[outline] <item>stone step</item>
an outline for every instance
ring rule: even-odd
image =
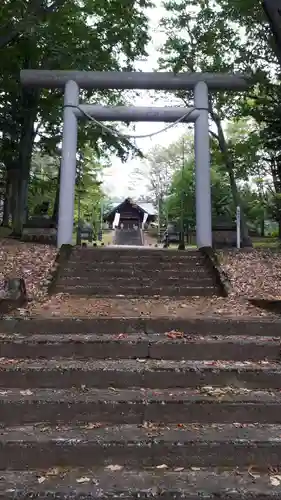
[[[201,268],[206,268],[206,261],[202,259],[203,260],[192,259],[182,260],[178,260],[162,261],[157,259],[143,260],[139,257],[134,259],[120,261],[119,259],[113,260],[107,260],[101,261],[94,259],[86,261],[79,260],[75,259],[74,260],[70,260],[66,263],[66,267],[71,267],[77,269],[81,269],[82,267],[119,268],[123,268],[142,270],[150,270],[157,269],[161,270],[166,269],[177,269],[181,270],[185,269],[189,270]]]
[[[281,369],[280,363],[264,361],[256,362],[198,361],[176,361],[141,359],[133,360],[93,360],[55,359],[47,360],[43,359],[29,360],[2,358],[0,368],[1,368],[0,387],[5,389],[14,387],[26,389],[36,388],[59,388],[84,387],[106,388],[110,387],[121,388],[131,388],[136,387],[166,389],[171,388],[201,387],[207,385],[220,386],[230,386],[254,389],[280,389]]]
[[[165,258],[156,255],[152,257],[143,257],[142,255],[124,256],[122,257],[109,254],[103,258],[98,258],[94,256],[73,256],[69,258],[68,263],[72,266],[81,266],[82,264],[86,266],[109,266],[114,267],[114,266],[126,268],[135,266],[141,269],[153,264],[158,268],[164,268],[176,266],[194,268],[206,265],[206,258],[200,255],[191,257],[172,257],[166,256]]]
[[[67,276],[63,275],[58,281],[57,285],[88,287],[96,287],[98,283],[102,283],[102,287],[110,286],[111,288],[114,283],[114,288],[117,286],[127,288],[150,287],[157,288],[172,287],[180,288],[184,287],[213,286],[215,281],[213,277],[203,274],[202,276],[192,277],[187,276],[169,277],[159,277],[155,276],[147,277],[141,277],[131,276],[123,277],[106,275],[105,276],[101,270],[100,274],[95,276],[90,273],[86,276],[79,276],[75,275],[71,276]]]
[[[75,500],[110,500],[117,499],[132,500],[138,498],[144,500],[166,500],[170,499],[179,500],[197,500],[201,498],[208,500],[278,500],[281,495],[281,485],[273,481],[269,473],[261,472],[249,473],[246,469],[226,470],[209,469],[199,470],[175,470],[176,468],[165,470],[155,468],[149,470],[133,469],[122,469],[115,471],[112,465],[113,471],[102,468],[93,468],[64,470],[57,474],[55,468],[50,470],[19,471],[11,470],[1,472],[0,497],[6,500],[23,500],[30,499],[55,500],[66,500],[67,498]]]
[[[84,265],[79,264],[69,267],[69,262],[62,272],[62,275],[66,277],[69,276],[88,276],[89,272],[92,276],[96,276],[100,277],[101,273],[105,276],[109,275],[119,277],[129,277],[133,276],[138,277],[148,277],[149,274],[145,266],[141,267],[136,264],[132,266],[125,266],[119,267],[113,263],[108,263],[99,265],[95,263]],[[158,267],[154,266],[153,272],[155,276],[168,278],[173,277],[188,277],[192,278],[208,274],[208,270],[206,270],[205,266],[199,266],[187,267],[183,266],[172,266],[168,267],[166,266]]]
[[[43,422],[47,425],[93,423],[102,422],[103,425],[130,424],[135,424],[151,426],[152,422],[169,424],[198,423],[202,424],[243,422],[241,423],[281,424],[281,396],[280,391],[253,391],[249,389],[236,389],[229,387],[215,388],[207,386],[200,389],[139,389],[125,390],[71,389],[67,390],[57,389],[5,389],[0,391],[0,424],[10,426]]]
[[[191,261],[195,262],[197,261],[204,262],[207,258],[199,252],[182,252],[166,250],[145,250],[144,248],[138,249],[127,249],[121,248],[117,250],[106,248],[100,251],[94,248],[95,249],[87,249],[83,251],[74,252],[70,255],[69,260],[79,262],[83,261],[88,262],[96,261],[99,262],[103,261],[120,262],[126,262],[140,260],[144,262],[147,262],[152,260],[158,262],[168,262],[177,261],[184,262]]]
[[[162,261],[152,259],[144,261],[139,258],[121,261],[117,258],[116,261],[109,260],[100,261],[92,259],[88,261],[83,260],[69,260],[65,265],[65,267],[70,267],[78,271],[84,268],[116,269],[133,269],[143,271],[145,270],[150,272],[155,269],[160,271],[164,270],[176,270],[181,271],[186,270],[188,271],[197,270],[201,268],[206,269],[206,264],[205,260],[197,260],[191,259],[179,261],[178,260]]]
[[[148,467],[156,467],[164,464],[168,467],[233,467],[249,467],[254,466],[268,471],[269,464],[272,468],[279,467],[281,460],[281,425],[227,424],[210,425],[188,424],[151,427],[132,425],[93,428],[90,423],[77,427],[57,426],[53,428],[42,424],[6,428],[1,430],[0,439],[0,470],[10,469],[21,470],[61,467],[81,467],[104,466],[115,464],[131,468]]]
[[[102,258],[106,259],[111,258],[129,258],[127,257],[136,258],[140,256],[144,259],[152,258],[159,259],[181,259],[204,258],[204,255],[198,250],[188,249],[184,251],[180,251],[176,249],[153,248],[144,247],[140,248],[117,248],[113,246],[105,246],[103,247],[98,247],[76,248],[71,252],[71,258],[82,258],[86,257],[87,259]]]
[[[274,338],[281,338],[281,320],[249,317],[244,319],[215,317],[190,318],[185,319],[166,317],[153,318],[144,317],[116,317],[112,318],[104,317],[89,318],[39,319],[35,318],[27,319],[20,319],[0,320],[0,333],[7,333],[32,334],[61,334],[80,333],[84,334],[89,333],[101,334],[140,333],[155,334],[178,331],[188,335],[211,336],[209,335],[236,336],[256,336]]]
[[[180,332],[172,331],[165,334],[128,334],[124,333],[116,334],[29,334],[0,334],[1,350],[1,356],[9,358],[40,358],[67,357],[101,359],[130,359],[143,358],[180,360],[184,359],[193,360],[211,360],[215,359],[239,361],[270,359],[275,360],[280,360],[280,338],[258,337],[220,336],[207,336],[185,335]]]
[[[208,296],[219,295],[218,287],[212,286],[206,286],[198,284],[193,286],[185,286],[177,287],[172,285],[163,287],[149,286],[123,286],[116,283],[109,285],[101,285],[97,284],[93,286],[80,285],[62,285],[59,281],[55,288],[57,293],[68,293],[72,295],[89,296],[94,296],[101,297],[105,296],[112,297],[120,296],[135,297],[143,297],[160,296],[171,297],[202,296]]]

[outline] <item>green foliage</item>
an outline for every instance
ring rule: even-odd
[[[172,221],[180,222],[182,213],[185,227],[194,227],[196,223],[195,170],[193,155],[193,142],[192,137],[188,135],[167,146],[159,146],[151,150],[148,156],[149,160],[150,173],[149,177],[152,196],[160,210],[161,222]],[[265,228],[265,221],[273,218],[274,195],[271,184],[258,169],[256,162],[255,147],[257,138],[249,125],[247,133],[246,121],[230,123],[226,131],[227,143],[235,155],[237,168],[235,172],[239,185],[242,205],[250,228],[262,234]],[[233,197],[229,177],[222,154],[218,147],[217,141],[211,140],[211,185],[212,207],[212,219],[214,225],[223,221],[229,224],[235,220],[236,209],[237,205]],[[252,176],[248,183],[247,171],[250,161]]]
[[[133,61],[143,55],[148,41],[146,16],[143,8],[150,5],[147,0],[137,0],[129,3],[125,0],[106,1],[90,0],[83,2],[73,0],[64,5],[54,14],[46,17],[45,22],[41,24],[27,36],[23,36],[12,46],[0,51],[1,61],[1,80],[3,90],[0,102],[0,122],[3,132],[13,129],[15,137],[12,144],[17,143],[21,130],[21,121],[22,95],[18,80],[19,71],[23,68],[97,70],[120,70],[131,68]],[[38,97],[36,118],[39,125],[39,140],[36,146],[52,155],[61,138],[62,106],[62,96],[60,91],[41,91]],[[98,152],[111,151],[117,151],[122,157],[128,150],[128,143],[117,141],[108,134],[104,134],[93,123],[83,127],[79,135],[79,146],[89,141]],[[87,97],[100,103],[112,103],[121,102],[120,93],[113,91],[88,93]],[[19,2],[13,2],[14,13],[18,15],[24,8],[19,9]],[[5,17],[12,15],[10,3]],[[22,114],[27,111],[23,107]]]
[[[82,158],[78,168],[76,184],[75,203],[75,221],[78,222],[78,205],[80,202],[80,218],[97,225],[100,219],[101,207],[101,202],[104,195],[101,186],[101,175],[105,165],[98,161],[96,157],[93,154],[91,149],[86,145],[84,149]]]
[[[253,0],[166,0],[162,25],[168,38],[162,49],[161,67],[175,71],[244,72],[252,76],[255,85],[242,95],[224,92],[220,92],[210,96],[210,116],[213,122],[210,129],[213,142],[213,155],[215,162],[221,164],[229,176],[234,203],[242,206],[242,231],[245,235],[244,205],[241,199],[243,195],[241,179],[244,183],[258,174],[265,179],[270,176],[270,184],[274,186],[275,194],[281,192],[281,169],[279,165],[280,145],[280,90],[277,81],[280,70],[273,46],[273,38],[266,18],[263,12],[262,3]],[[281,205],[277,198],[272,195],[271,200],[275,200],[275,212],[277,219],[281,218]],[[179,92],[178,95],[185,103],[189,103],[193,93]],[[248,218],[252,212],[245,206],[245,211]]]
[[[50,201],[51,203],[50,209],[53,210],[57,187],[57,184],[59,172],[59,159],[45,155],[43,156],[36,152],[32,160],[29,185],[28,202],[28,210],[30,214],[33,214],[35,207],[45,201]],[[52,211],[51,213],[48,215],[52,215]]]
[[[188,159],[184,166],[184,168],[175,172],[173,177],[169,195],[166,200],[166,209],[170,219],[179,221],[181,216],[181,211],[183,207],[184,226],[189,227],[195,227],[196,221],[196,212],[195,208],[196,204],[195,189],[195,168],[192,160]],[[228,179],[224,171],[217,165],[213,165],[211,169],[212,212],[212,217],[214,222],[219,219],[224,218],[231,222],[234,216],[235,209],[231,200],[231,194]]]
[[[88,145],[85,145],[83,152],[83,156],[78,163],[77,170],[75,194],[75,204],[74,217],[76,224],[78,221],[78,205],[80,205],[80,218],[89,222],[98,224],[100,220],[101,203],[104,197],[101,184],[102,184],[101,177],[105,164],[99,162]],[[29,213],[33,214],[35,207],[43,201],[50,201],[50,211],[49,215],[52,216],[55,206],[55,200],[58,193],[59,169],[59,158],[55,159],[46,155],[44,156],[37,154],[33,156],[29,187],[29,201],[28,205]]]
[[[26,185],[30,176],[31,158],[36,154],[44,158],[48,157],[57,158],[62,134],[62,92],[58,90],[53,91],[28,89],[21,88],[19,81],[20,70],[28,68],[48,69],[107,70],[123,70],[132,68],[135,60],[145,55],[147,42],[149,41],[146,8],[150,6],[150,0],[86,0],[82,2],[78,0],[54,0],[50,2],[36,0],[10,1],[1,2],[0,12],[3,29],[1,34],[5,37],[9,27],[15,31],[7,47],[5,40],[0,35],[0,55],[1,59],[0,82],[0,160],[6,168],[8,180],[12,187],[12,197],[14,201],[13,218],[16,222],[15,232],[20,232],[22,214],[25,207],[27,198]],[[130,153],[137,154],[136,148],[127,140],[118,139],[92,123],[83,124],[79,131],[78,146],[80,152],[86,144],[94,151],[96,158],[105,157],[113,153],[125,160]],[[101,104],[122,104],[125,100],[118,91],[105,91],[83,92],[82,98]],[[43,178],[42,183],[42,190],[50,180]],[[33,16],[36,10],[39,16]]]

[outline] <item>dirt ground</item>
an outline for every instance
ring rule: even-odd
[[[53,317],[94,317],[99,316],[110,317],[114,316],[119,317],[163,317],[187,319],[191,317],[213,316],[218,317],[239,317],[243,316],[247,317],[251,316],[268,317],[276,317],[275,315],[252,306],[245,300],[218,297],[214,298],[191,298],[183,300],[173,300],[165,298],[136,299],[106,298],[108,299],[82,298],[70,297],[61,295],[52,297],[41,304],[39,303],[30,304],[26,313],[28,316]]]
[[[47,287],[50,282],[56,255],[56,249],[46,245],[28,244],[4,239],[0,246],[0,281],[3,285],[4,277],[23,277],[26,282],[28,296],[33,300],[25,308],[15,311],[11,315],[48,317],[69,316],[79,317],[102,316],[116,316],[123,317],[146,316],[178,317],[182,318],[206,316],[226,316],[230,317],[245,316],[261,316],[274,317],[274,315],[250,305],[247,299],[251,297],[268,298],[281,298],[280,288],[281,280],[281,253],[267,249],[247,251],[224,251],[219,254],[220,261],[232,284],[232,291],[228,298],[218,297],[193,297],[177,300],[155,297],[146,299],[104,298],[81,298],[60,294],[49,297],[47,293]]]

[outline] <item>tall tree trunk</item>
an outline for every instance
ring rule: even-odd
[[[14,196],[17,195],[15,210],[13,216],[13,234],[16,236],[21,236],[22,230],[26,217],[27,209],[28,189],[32,152],[35,137],[34,124],[36,119],[39,99],[39,92],[27,89],[22,89],[22,106],[21,110],[22,114],[21,133],[19,148],[18,169],[17,187],[14,186]]]
[[[35,136],[35,129],[34,125],[36,120],[40,94],[40,90],[22,87],[21,90],[19,115],[20,131],[17,164],[19,174],[17,180],[17,188],[15,185],[17,196],[13,220],[13,232],[15,236],[21,236],[27,212],[28,190],[32,153]],[[34,50],[34,39],[24,35],[21,40],[21,47],[25,56],[23,63],[23,69],[29,69],[37,65],[37,59]]]
[[[262,215],[260,229],[262,239],[264,236],[265,238],[265,222],[264,211]]]
[[[250,238],[243,208],[239,192],[237,186],[234,173],[234,164],[228,149],[227,143],[225,137],[220,119],[213,109],[212,103],[210,101],[210,113],[212,118],[216,125],[218,134],[217,136],[219,147],[221,151],[229,177],[230,181],[230,185],[235,206],[240,206],[241,222],[241,240],[242,246],[246,246],[251,247],[252,245],[251,238]]]
[[[2,226],[7,227],[9,226],[11,210],[11,183],[9,178],[8,173],[7,173],[4,202],[3,209],[3,215]]]
[[[58,176],[56,190],[54,205],[53,210],[52,218],[56,223],[57,225],[58,221],[59,203],[60,184],[61,168],[61,162],[59,168],[58,172]]]
[[[271,167],[271,171],[273,182],[274,187],[276,195],[275,205],[276,217],[279,226],[278,237],[281,241],[281,163],[274,157],[273,156],[270,160]]]

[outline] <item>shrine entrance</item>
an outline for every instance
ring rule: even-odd
[[[177,74],[160,72],[147,73],[141,72],[99,72],[48,70],[22,70],[20,75],[22,86],[51,89],[64,88],[64,116],[60,188],[58,232],[57,244],[59,248],[64,244],[72,244],[77,144],[77,126],[78,119],[91,119],[96,123],[108,121],[186,123],[195,122],[195,158],[196,180],[196,240],[198,248],[212,247],[211,190],[209,128],[209,91],[230,90],[242,91],[248,89],[251,84],[251,79],[246,75],[238,74],[182,73]],[[79,104],[79,89],[94,90],[116,89],[125,90],[133,89],[160,90],[194,90],[194,107],[187,108],[179,107],[131,107],[121,106],[113,107],[85,104]]]

